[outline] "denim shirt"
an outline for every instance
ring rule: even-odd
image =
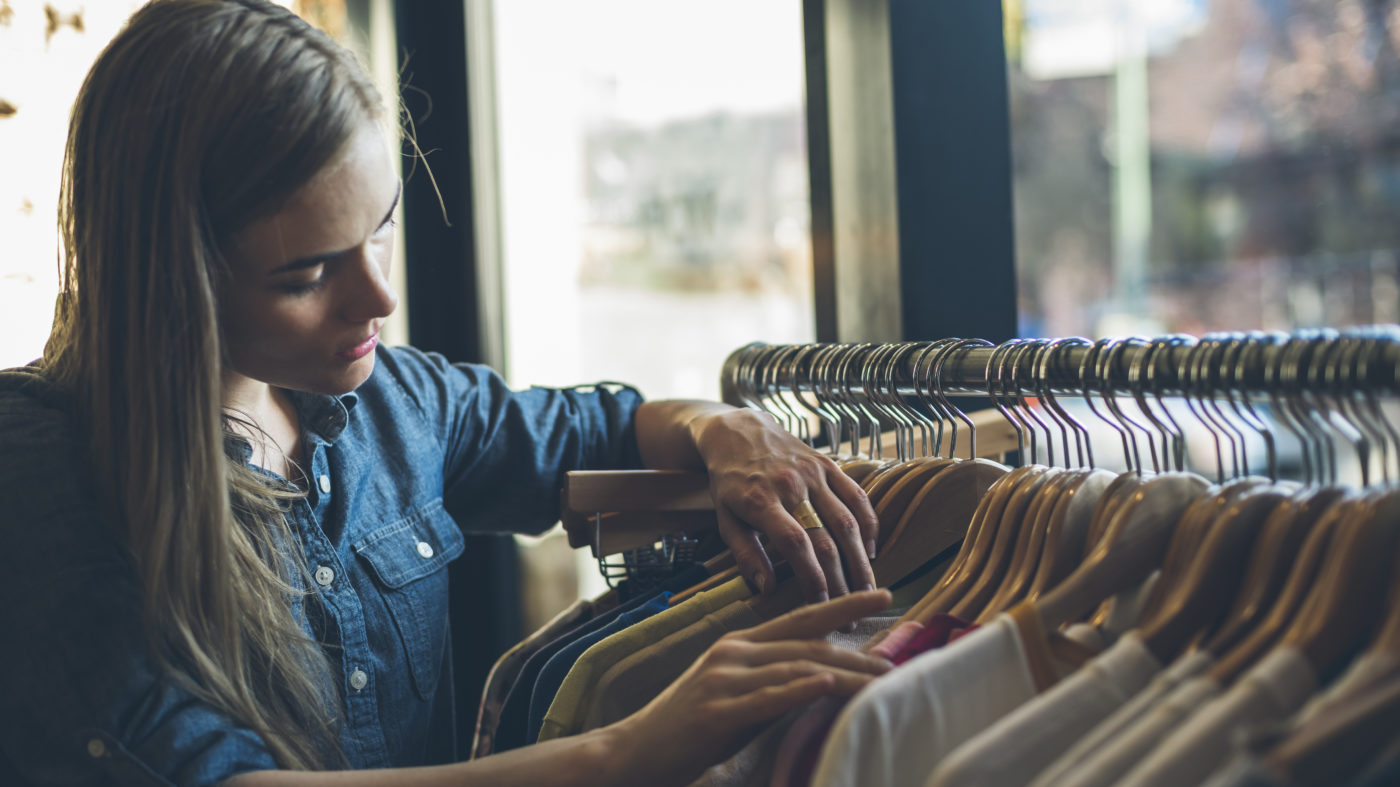
[[[344,710],[340,741],[349,763],[358,769],[444,762],[453,756],[449,727],[452,704],[447,646],[447,563],[462,554],[464,532],[542,532],[556,520],[563,474],[571,469],[639,466],[633,422],[640,395],[622,386],[512,391],[492,371],[408,348],[380,348],[374,373],[357,391],[339,397],[293,394],[303,433],[307,493],[288,517],[301,542],[312,592],[295,609],[309,632],[324,644]],[[32,368],[0,372],[0,631],[7,633],[0,651],[0,783],[125,784],[213,784],[241,772],[276,767],[262,738],[157,672],[143,637],[139,583],[130,554],[97,504],[82,437],[75,429],[70,398]]]

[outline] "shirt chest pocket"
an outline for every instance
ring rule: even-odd
[[[435,690],[442,664],[448,624],[448,583],[447,564],[463,552],[464,542],[458,526],[443,508],[440,500],[436,500],[425,508],[404,519],[374,531],[352,545],[355,553],[368,565],[380,588],[391,618],[401,638],[415,689],[421,699],[428,700]]]

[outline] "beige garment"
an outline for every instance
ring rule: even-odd
[[[738,576],[728,582],[698,594],[675,606],[603,639],[587,649],[573,665],[550,705],[537,741],[545,741],[581,732],[598,678],[611,666],[625,657],[686,627],[715,611],[752,595],[744,579]]]
[[[724,634],[758,625],[762,620],[743,600],[706,615],[692,624],[630,654],[606,669],[594,688],[582,730],[588,730],[614,723],[634,713],[667,687]]]
[[[951,752],[937,767],[926,787],[966,787],[1026,784],[1078,739],[1149,683],[1162,667],[1134,633],[1129,631],[1114,646],[1048,691],[1024,704]]]
[[[1118,783],[1132,787],[1146,787],[1201,783],[1228,760],[1231,741],[1236,732],[1254,724],[1284,721],[1300,709],[1317,690],[1317,673],[1300,650],[1282,645],[1271,651],[1257,664],[1241,676],[1225,693],[1199,708],[1187,722],[1156,743],[1150,754],[1138,762]]]
[[[1082,764],[1108,748],[1113,741],[1151,711],[1153,707],[1182,684],[1206,671],[1215,662],[1206,651],[1193,651],[1178,658],[1131,699],[1087,733],[1057,758],[1031,782],[1032,787],[1051,787],[1067,783],[1074,773],[1080,772]]]

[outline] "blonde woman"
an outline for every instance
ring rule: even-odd
[[[72,113],[61,200],[65,274],[53,331],[42,361],[0,374],[0,670],[0,783],[105,784],[681,784],[734,750],[754,726],[824,693],[850,694],[886,667],[876,658],[835,651],[813,638],[883,607],[888,596],[868,590],[875,518],[863,493],[831,464],[755,413],[699,402],[644,402],[629,388],[509,391],[491,371],[410,349],[378,347],[378,331],[397,300],[386,279],[398,190],[378,96],[350,56],[322,34],[267,0],[156,0],[136,14],[94,64]],[[760,533],[792,564],[809,602],[826,601],[720,643],[644,711],[612,727],[471,762],[453,763],[449,666],[445,664],[446,564],[463,550],[462,530],[537,531],[550,525],[559,477],[570,468],[633,466],[708,468],[720,510],[722,534],[759,590],[776,584]],[[810,499],[826,527],[807,532],[789,512]]]

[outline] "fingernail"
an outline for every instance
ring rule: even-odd
[[[872,560],[876,558],[876,541],[873,539],[869,539],[866,543],[868,558]]]
[[[816,600],[812,603],[823,603],[829,600],[829,596],[826,592],[822,592],[817,595]]]
[[[870,591],[874,589],[872,585],[868,583],[861,585],[857,590],[862,592],[866,591]]]
[[[760,571],[753,574],[752,582],[756,589],[756,593],[760,595],[765,591],[765,582],[766,578],[764,572]]]

